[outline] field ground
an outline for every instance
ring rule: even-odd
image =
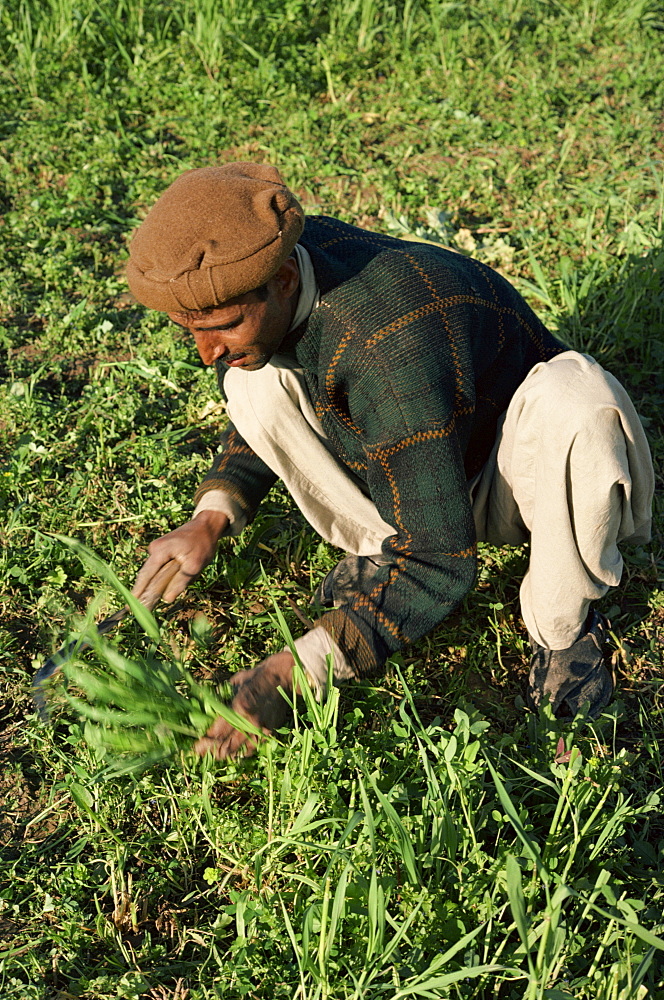
[[[138,774],[111,775],[107,758],[81,740],[81,724],[60,706],[52,728],[39,723],[28,694],[32,672],[80,623],[92,598],[99,616],[119,600],[55,534],[82,539],[130,583],[150,540],[187,518],[193,489],[209,465],[222,415],[212,375],[169,322],[134,305],[121,278],[128,236],[160,191],[185,168],[242,158],[274,161],[307,208],[381,230],[444,241],[501,269],[566,343],[592,353],[628,386],[649,434],[661,490],[664,330],[664,7],[648,0],[179,0],[7,0],[1,9],[0,124],[0,494],[5,512],[0,530],[0,655],[3,689],[1,786],[0,995],[7,1000],[281,998],[421,997],[622,1000],[664,997],[664,823],[661,806],[664,721],[661,491],[652,546],[625,551],[624,584],[601,605],[610,617],[617,698],[599,722],[568,725],[524,711],[527,647],[517,603],[527,552],[482,548],[478,587],[444,627],[391,662],[384,677],[309,706],[294,732],[266,745],[252,763],[214,765],[184,756]],[[126,623],[111,642],[135,663],[154,655],[210,681],[252,664],[284,642],[272,613],[275,601],[295,633],[302,629],[286,598],[302,605],[337,555],[314,537],[282,491],[274,489],[251,528],[223,546],[217,561],[183,599],[158,614],[162,640],[156,652],[136,624]]]

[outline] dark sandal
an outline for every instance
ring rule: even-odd
[[[589,716],[596,719],[612,697],[614,685],[610,674],[605,665],[602,648],[610,624],[604,616],[595,610],[591,610],[587,620],[585,633],[569,647],[562,650],[553,650],[543,647],[530,637],[532,652],[530,663],[528,702],[530,707],[536,710],[548,700],[555,715],[574,717],[588,701],[590,705]]]

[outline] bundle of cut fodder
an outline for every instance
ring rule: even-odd
[[[234,727],[255,736],[261,732],[231,709],[225,699],[210,686],[199,684],[169,649],[163,649],[163,658],[156,655],[161,638],[158,625],[150,611],[132,596],[106,563],[75,539],[57,535],[59,540],[76,553],[84,564],[109,584],[128,605],[134,617],[152,641],[155,652],[131,659],[122,655],[115,646],[100,637],[92,621],[79,635],[80,640],[93,647],[98,662],[77,658],[61,665],[68,684],[63,694],[74,714],[81,720],[85,739],[109,765],[109,771],[116,773],[143,769],[182,750],[190,750],[195,740],[204,734],[216,717],[222,716]]]
[[[152,656],[128,659],[109,643],[95,643],[99,657],[105,661],[103,666],[78,660],[62,666],[68,682],[81,693],[66,690],[64,696],[76,716],[83,722],[83,737],[107,762],[114,773],[141,770],[180,751],[190,751],[194,741],[204,734],[214,719],[221,715],[233,726],[254,735],[261,735],[247,720],[235,713],[213,688],[198,683],[180,662],[174,659],[162,660]]]

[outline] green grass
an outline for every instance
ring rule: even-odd
[[[517,605],[527,551],[483,547],[478,587],[449,622],[388,665],[386,676],[302,705],[294,732],[265,745],[254,762],[212,765],[169,743],[170,757],[141,773],[113,774],[114,756],[83,741],[83,723],[62,704],[50,729],[39,723],[28,694],[33,670],[72,632],[115,608],[121,598],[55,536],[78,537],[130,585],[150,540],[189,517],[192,492],[209,465],[222,416],[213,377],[173,325],[130,302],[121,274],[128,236],[159,192],[184,169],[234,158],[276,162],[307,208],[370,227],[451,242],[504,271],[564,341],[592,353],[627,385],[644,419],[662,485],[664,198],[664,8],[654,0],[385,0],[77,0],[7,0],[0,10],[0,353],[4,379],[0,392],[0,662],[3,688],[1,793],[0,994],[12,1000],[279,998],[413,997],[638,1000],[664,997],[664,823],[662,819],[663,629],[661,497],[652,546],[627,552],[623,585],[601,605],[611,616],[618,698],[600,722],[567,726],[523,710],[527,644]],[[274,602],[295,634],[302,629],[286,598],[304,604],[337,553],[313,536],[285,493],[277,487],[242,537],[223,542],[217,561],[181,601],[157,612],[158,636],[126,620],[110,644],[85,654],[86,671],[157,662],[176,687],[187,674],[212,685],[283,645]]]

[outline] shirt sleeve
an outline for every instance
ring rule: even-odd
[[[278,477],[254,452],[230,421],[220,436],[221,450],[215,457],[212,466],[195,493],[194,502],[197,512],[202,509],[220,509],[228,513],[226,506],[208,506],[217,503],[232,504],[232,522],[242,523],[242,528],[252,520],[261,502],[275,483]],[[216,367],[218,384],[221,395],[226,399],[223,384],[226,367],[218,361]],[[219,497],[204,499],[213,490],[214,494],[223,493],[225,498],[222,502]]]
[[[240,534],[248,522],[244,511],[236,501],[224,491],[219,489],[210,489],[202,495],[195,508],[193,518],[203,511],[213,511],[223,513],[228,517],[229,525],[226,534],[232,536],[236,536]]]
[[[353,679],[355,675],[351,666],[346,660],[338,645],[334,641],[329,632],[321,628],[314,628],[294,641],[294,645],[306,676],[310,683],[317,698],[326,687],[328,672],[328,657],[331,657],[332,676],[334,681],[340,681]]]
[[[427,634],[455,609],[474,584],[476,573],[476,548],[474,522],[457,442],[452,434],[450,440],[408,439],[380,450],[370,464],[372,493],[381,516],[397,525],[397,532],[383,542],[383,553],[388,561],[378,569],[368,585],[359,590],[347,603],[325,615],[318,623],[331,635],[359,676],[380,670],[389,655]]]

